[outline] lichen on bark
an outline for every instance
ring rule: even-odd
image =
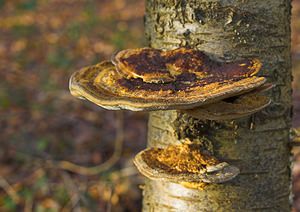
[[[291,9],[290,0],[201,0],[147,0],[145,21],[147,38],[151,47],[162,49],[172,49],[182,46],[187,46],[204,51],[213,58],[222,61],[233,61],[244,58],[259,58],[263,63],[263,70],[262,75],[266,77],[277,86],[266,93],[272,98],[272,104],[262,111],[249,117],[230,121],[200,121],[178,111],[152,112],[149,119],[148,147],[165,147],[171,144],[180,144],[182,139],[188,138],[192,141],[204,138],[212,143],[214,155],[221,160],[226,161],[240,168],[240,175],[228,183],[207,185],[203,190],[190,189],[178,184],[165,182],[147,180],[144,191],[143,211],[276,211],[290,211],[290,175],[289,160],[290,152],[288,147],[289,137],[289,129],[291,125],[291,78],[290,43],[290,13]]]

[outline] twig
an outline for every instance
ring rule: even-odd
[[[64,211],[68,211],[66,210],[69,204],[71,204],[71,211],[77,212],[81,212],[81,210],[77,205],[80,200],[80,195],[77,188],[74,184],[71,178],[68,174],[64,172],[62,175],[64,183],[65,183],[67,189],[70,190],[70,202],[61,210]]]
[[[110,188],[109,193],[109,201],[107,201],[106,212],[111,212],[111,208],[112,206],[111,202],[112,196],[112,188]]]
[[[10,197],[15,203],[18,203],[20,201],[20,197],[19,196],[12,186],[6,181],[6,179],[1,176],[0,177],[0,186]]]
[[[96,175],[112,167],[119,159],[121,155],[123,144],[124,137],[123,120],[123,114],[120,110],[116,113],[117,115],[116,122],[116,135],[114,152],[112,156],[106,161],[98,166],[90,167],[81,166],[68,161],[57,161],[47,160],[47,163],[58,168],[69,171],[79,174],[89,176]]]
[[[24,212],[32,212],[33,210],[33,202],[32,198],[27,198],[25,201]]]

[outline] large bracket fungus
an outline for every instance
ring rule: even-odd
[[[220,63],[212,60],[201,51],[182,48],[164,52],[159,50],[147,48],[140,49],[124,50],[116,54],[113,60],[116,65],[108,61],[105,61],[96,65],[84,68],[72,75],[70,82],[70,89],[72,94],[78,97],[85,98],[102,107],[113,110],[126,109],[135,111],[156,110],[185,109],[190,109],[207,104],[214,103],[226,98],[243,94],[263,85],[267,80],[263,77],[254,76],[261,68],[260,60],[255,59],[232,63]]]
[[[114,110],[125,109],[135,111],[169,110],[174,109],[179,110],[199,119],[205,119],[218,120],[239,118],[257,112],[270,104],[270,99],[259,94],[272,86],[265,84],[267,78],[256,76],[262,65],[258,59],[251,59],[228,63],[223,63],[215,61],[201,51],[183,48],[167,51],[149,48],[123,50],[113,55],[112,61],[104,61],[98,64],[84,68],[74,73],[70,80],[70,91],[74,96],[86,99],[104,108]],[[195,183],[219,183],[227,181],[235,177],[239,173],[239,169],[224,162],[221,162],[212,155],[203,152],[197,143],[170,146],[164,149],[153,148],[142,151],[135,158],[134,162],[139,170],[146,176],[152,179],[170,181],[187,185]]]

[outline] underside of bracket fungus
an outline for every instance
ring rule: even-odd
[[[269,97],[261,95],[261,93],[268,90],[274,86],[271,84],[266,84],[248,93],[233,97],[221,100],[221,101],[212,104],[206,105],[192,109],[188,110],[184,110],[184,112],[190,115],[195,118],[203,120],[222,120],[235,119],[250,115],[255,113],[270,105],[271,101]]]
[[[140,172],[147,177],[154,180],[168,181],[178,183],[222,183],[232,179],[239,174],[239,169],[225,162],[221,162],[209,153],[200,150],[201,146],[198,144],[181,144],[179,145],[172,145],[164,149],[156,148],[149,148],[142,151],[135,156],[134,162]]]
[[[71,93],[75,96],[86,99],[102,107],[113,110],[126,109],[135,111],[150,110],[189,109],[208,104],[213,103],[229,97],[240,95],[250,91],[264,84],[267,79],[254,75],[259,72],[261,65],[260,60],[254,59],[231,63],[221,63],[212,60],[202,52],[197,50],[183,48],[167,51],[163,51],[150,48],[142,48],[140,49],[134,49],[124,50],[116,54],[112,59],[113,63],[105,61],[96,65],[84,68],[73,74],[70,80],[70,87]]]

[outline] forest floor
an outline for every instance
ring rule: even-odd
[[[144,11],[144,0],[103,0],[99,1],[83,0],[78,1],[64,0],[14,0],[10,1],[0,0],[0,110],[0,211],[134,211],[141,211],[141,186],[143,179],[137,172],[132,163],[132,157],[146,146],[147,113],[139,113],[106,111],[92,104],[75,99],[68,93],[68,81],[71,73],[84,66],[109,58],[112,53],[119,49],[132,48],[145,46],[143,21]],[[294,79],[294,102],[295,114],[293,124],[295,128],[300,126],[300,0],[293,0],[293,43],[292,47]],[[294,183],[295,205],[300,211],[300,150],[295,149]],[[69,161],[80,166],[71,165],[65,161]]]

